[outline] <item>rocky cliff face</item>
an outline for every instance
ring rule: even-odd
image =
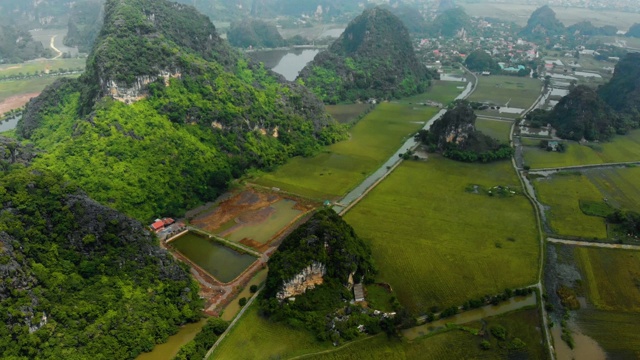
[[[111,80],[101,83],[103,89],[103,93],[107,94],[116,100],[129,104],[142,99],[147,95],[147,85],[159,79],[163,79],[165,86],[169,86],[169,80],[172,78],[181,78],[181,70],[174,70],[172,71],[162,71],[153,76],[147,75],[138,76],[132,84],[128,84]]]
[[[323,278],[326,274],[326,267],[324,264],[317,262],[313,262],[313,264],[304,269],[292,279],[284,283],[280,292],[276,296],[278,300],[282,300],[302,294],[318,285],[323,283]]]

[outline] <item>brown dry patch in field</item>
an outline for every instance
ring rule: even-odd
[[[258,218],[265,215],[258,212],[260,210],[268,207],[283,198],[274,194],[258,192],[252,189],[247,189],[222,202],[212,211],[206,212],[191,220],[192,224],[204,230],[214,232],[224,224],[241,216],[245,218],[250,218],[252,212]]]
[[[0,102],[0,115],[5,113],[11,110],[19,108],[23,106],[33,97],[37,97],[40,93],[26,93],[28,94],[23,94],[12,96]]]

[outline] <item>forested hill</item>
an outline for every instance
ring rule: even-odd
[[[103,20],[103,0],[85,0],[87,1],[75,3],[70,15],[67,34],[64,39],[65,46],[77,46],[81,52],[89,52],[102,26]]]
[[[27,168],[16,163],[0,173],[0,291],[0,359],[132,359],[141,352],[151,350],[155,344],[164,341],[186,321],[197,321],[202,303],[198,295],[198,286],[189,276],[185,268],[177,263],[139,223],[95,202],[59,176]]]
[[[520,33],[520,35],[533,40],[538,40],[557,35],[561,35],[565,33],[566,30],[564,25],[556,18],[556,14],[549,6],[545,5],[535,10],[530,17],[526,26]]]
[[[52,56],[51,50],[45,49],[42,43],[38,41],[34,41],[31,35],[28,31],[19,29],[15,26],[7,25],[0,25],[0,63],[17,63],[41,57],[48,57]]]
[[[597,91],[605,102],[615,110],[627,116],[629,121],[633,121],[636,124],[640,124],[640,53],[629,53],[621,59],[616,66],[614,74],[611,80]]]
[[[326,102],[333,103],[372,98],[385,99],[411,95],[425,91],[433,75],[417,59],[407,30],[403,23],[388,10],[378,7],[369,9],[349,23],[343,34],[325,51],[317,55],[315,59],[302,70],[299,79]]]
[[[230,28],[227,34],[227,38],[230,44],[237,47],[244,48],[252,47],[259,48],[273,48],[285,46],[287,43],[280,34],[276,26],[261,20],[251,19],[246,19],[246,20],[232,23]]]
[[[34,163],[35,168],[48,169],[75,181],[94,199],[144,221],[163,215],[179,215],[185,209],[213,199],[226,189],[229,181],[249,168],[269,168],[281,163],[291,156],[311,154],[321,146],[345,137],[345,131],[324,110],[323,104],[303,86],[289,82],[258,65],[250,63],[220,38],[210,20],[192,7],[163,0],[108,0],[105,5],[105,22],[87,62],[87,71],[77,80],[59,80],[29,103],[17,130],[18,136],[28,139],[45,152]]]

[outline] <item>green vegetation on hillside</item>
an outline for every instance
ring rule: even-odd
[[[15,169],[0,174],[0,196],[3,206],[0,218],[0,275],[0,353],[2,357],[15,359],[52,358],[130,359],[144,351],[150,351],[156,343],[164,341],[186,321],[197,321],[202,303],[199,298],[197,285],[169,254],[159,248],[157,242],[141,224],[94,202],[67,181],[46,171],[37,171],[14,164]]]
[[[547,4],[533,11],[529,19],[526,27],[518,34],[533,40],[542,40],[546,38],[564,34],[566,29],[564,25],[556,18],[556,14]]]
[[[14,26],[2,25],[0,28],[0,63],[17,63],[41,57],[52,57],[52,51],[47,48],[46,50],[42,43],[34,41],[31,35],[28,31],[22,30]]]
[[[351,340],[358,336],[358,325],[364,325],[368,334],[376,334],[382,330],[380,323],[382,319],[362,310],[357,305],[353,308],[346,304],[353,298],[348,288],[350,281],[360,282],[372,280],[376,270],[371,260],[371,250],[355,233],[353,229],[337,214],[329,208],[324,208],[315,213],[308,221],[285,238],[275,254],[269,260],[269,271],[261,301],[261,310],[273,320],[300,325],[313,332],[318,339],[336,342],[343,340]],[[320,274],[323,283],[296,295],[293,302],[287,299],[290,295],[283,295],[285,285],[305,270],[305,269],[325,267],[326,274]],[[345,313],[351,316],[341,320],[334,320],[334,316],[340,316]]]
[[[73,7],[69,18],[67,34],[64,39],[65,46],[77,46],[80,52],[88,53],[99,33],[103,23],[103,16],[102,9],[104,2],[100,0],[84,0],[76,3]]]
[[[249,19],[239,22],[233,23],[227,34],[227,39],[232,46],[244,48],[252,47],[257,48],[273,48],[285,46],[288,43],[283,39],[275,25],[266,22],[261,20]]]
[[[522,194],[518,179],[509,162],[501,162],[490,164],[467,164],[433,156],[426,163],[410,161],[404,163],[345,215],[345,219],[371,247],[374,260],[379,270],[378,280],[390,283],[402,305],[415,313],[425,313],[435,306],[442,310],[453,305],[461,305],[467,301],[484,295],[502,293],[504,289],[526,286],[535,282],[539,252],[534,211],[530,203]],[[508,196],[490,196],[486,190],[499,185],[509,187]]]
[[[510,158],[514,151],[508,143],[502,143],[476,130],[475,124],[477,116],[469,103],[465,101],[458,101],[453,108],[449,110],[439,119],[434,122],[429,130],[420,130],[415,138],[427,147],[429,152],[438,152],[451,159],[467,162],[488,162]]]
[[[184,209],[212,200],[225,190],[230,179],[241,176],[248,168],[269,169],[296,155],[311,155],[322,146],[345,138],[345,130],[326,114],[322,103],[302,86],[284,82],[261,66],[248,63],[219,38],[209,20],[189,7],[163,1],[133,0],[125,2],[110,0],[105,5],[105,25],[89,58],[86,72],[77,80],[60,80],[29,104],[17,130],[18,134],[46,152],[34,166],[52,170],[78,182],[94,199],[144,221],[166,214],[180,215]],[[129,105],[109,98],[115,91],[139,100]],[[176,74],[174,79],[160,78],[162,71]],[[154,14],[152,19],[145,14],[150,11]],[[145,86],[141,79],[152,81]]]
[[[448,38],[455,37],[459,31],[463,29],[468,32],[473,30],[473,26],[471,24],[471,19],[462,7],[453,7],[455,8],[448,9],[439,14],[431,23],[427,25],[427,33],[434,37],[444,36]]]
[[[358,100],[399,98],[424,92],[429,87],[429,82],[434,76],[417,59],[407,29],[399,19],[389,11],[380,7],[369,9],[349,23],[343,34],[327,50],[317,55],[315,59],[300,72],[299,81],[305,84],[326,103],[353,102]]]
[[[627,37],[631,37],[640,38],[640,23],[636,23],[630,27],[626,34]]]

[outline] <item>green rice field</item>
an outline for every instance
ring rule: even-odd
[[[533,181],[539,201],[544,205],[550,207],[546,212],[547,217],[553,232],[560,235],[572,236],[590,239],[607,239],[606,221],[600,217],[585,215],[580,208],[580,201],[602,202],[602,196],[597,187],[590,182],[588,178],[580,173],[570,173],[572,174],[555,175],[551,178],[539,179]]]
[[[86,64],[86,59],[82,58],[79,59],[75,58],[73,59],[55,59],[31,61],[19,64],[6,64],[0,65],[0,76],[9,76],[23,74],[34,74],[36,71],[40,73],[46,70],[47,68],[51,70],[66,69],[76,69],[80,68],[84,69]]]
[[[339,105],[326,105],[325,107],[327,112],[333,116],[338,122],[343,123],[349,123],[357,120],[359,116],[373,105],[367,104],[341,104]]]
[[[35,93],[40,93],[47,86],[53,83],[59,77],[45,77],[41,78],[37,78],[24,80],[6,81],[0,82],[0,102],[1,102],[13,96],[24,94]]]
[[[333,348],[330,342],[322,343],[318,342],[312,334],[305,330],[292,328],[282,323],[274,323],[258,315],[258,307],[255,301],[218,347],[209,359],[223,360],[278,359],[286,359],[305,354],[317,352]]]
[[[422,103],[429,100],[441,103],[446,105],[454,100],[464,89],[468,84],[463,82],[439,81],[432,81],[432,84],[426,93],[405,98],[398,102],[408,104]]]
[[[254,180],[259,185],[274,187],[309,198],[321,200],[339,198],[357,185],[386,161],[401,145],[405,140],[414,134],[434,115],[438,112],[437,108],[425,107],[403,104],[383,103],[356,124],[350,131],[350,139],[330,146],[316,156],[309,158],[295,157],[271,173],[266,173]]]
[[[513,122],[493,120],[484,118],[478,118],[476,121],[476,129],[487,135],[504,143],[509,143],[509,136]]]
[[[541,81],[537,79],[515,77],[511,76],[495,76],[484,76],[478,77],[479,81],[475,92],[469,97],[469,101],[483,102],[487,102],[502,106],[508,105],[513,108],[520,108],[524,110],[528,109],[540,95],[542,87]]]
[[[633,130],[627,135],[614,137],[613,141],[589,144],[589,146],[581,145],[575,142],[565,142],[568,146],[566,152],[562,153],[556,152],[547,152],[546,150],[535,147],[524,147],[524,157],[525,163],[533,169],[550,168],[585,165],[611,163],[640,161],[640,130]]]
[[[379,268],[378,280],[390,283],[401,303],[414,313],[422,313],[434,306],[442,308],[463,303],[468,300],[482,295],[500,293],[506,288],[522,287],[535,283],[538,267],[539,251],[537,227],[533,207],[527,199],[519,193],[510,197],[492,197],[483,192],[473,193],[465,190],[474,184],[486,189],[498,185],[509,186],[521,193],[518,179],[509,161],[490,164],[470,164],[456,162],[433,155],[428,162],[406,161],[345,216],[346,221],[353,226],[357,234],[371,245],[373,256]]]
[[[599,310],[623,311],[640,313],[640,251],[576,247],[574,250],[579,263],[589,301]]]

